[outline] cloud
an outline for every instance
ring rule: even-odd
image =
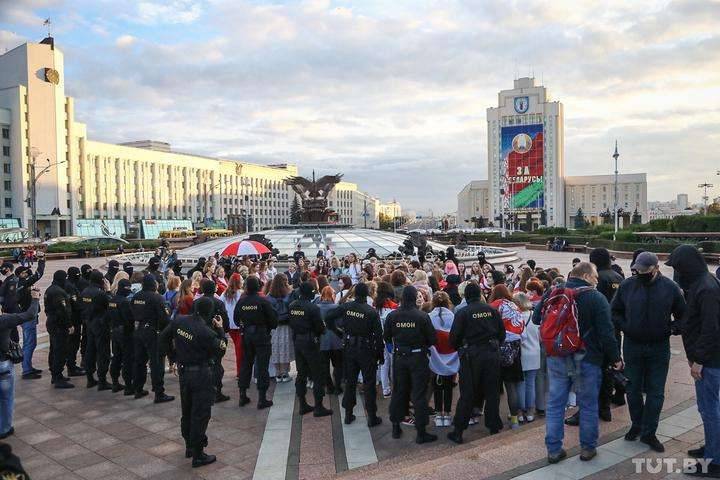
[[[116,46],[120,48],[125,48],[133,45],[136,41],[137,40],[134,36],[125,34],[127,35],[122,35],[116,38],[115,43]]]
[[[138,2],[136,6],[136,15],[127,18],[133,21],[147,25],[172,24],[187,24],[196,21],[202,13],[202,9],[201,2],[190,0],[173,0],[164,2],[142,1]]]

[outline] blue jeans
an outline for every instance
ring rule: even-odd
[[[705,459],[711,459],[713,464],[720,465],[720,368],[712,368],[704,367],[702,370],[702,379],[695,382],[697,402],[697,406],[703,422],[704,433],[705,437]]]
[[[23,375],[26,374],[32,373],[33,369],[32,362],[32,357],[37,345],[37,326],[38,322],[35,318],[34,320],[26,322],[22,324],[23,340],[23,354],[22,371]]]
[[[557,454],[561,451],[564,435],[564,421],[565,411],[571,387],[574,386],[580,413],[580,444],[583,449],[596,449],[599,432],[598,403],[598,396],[602,378],[602,372],[600,366],[584,361],[580,355],[572,357],[547,357],[547,364],[549,388],[546,410],[546,434],[545,441],[548,454]]]
[[[536,379],[538,370],[527,370],[523,372],[524,376],[524,381],[520,383],[518,390],[518,397],[519,409],[527,413],[536,408]]]
[[[12,423],[14,403],[14,378],[15,376],[13,363],[10,360],[0,361],[0,434],[4,434],[12,427]]]

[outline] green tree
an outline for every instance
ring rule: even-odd
[[[587,224],[587,220],[585,218],[584,213],[581,208],[579,208],[576,214],[574,221],[574,225],[575,229],[582,229],[586,228]]]
[[[393,221],[392,217],[383,213],[379,213],[379,229],[381,230],[385,230],[389,231],[393,230]]]
[[[296,196],[295,196],[291,205],[290,210],[290,224],[299,224],[302,219],[302,213],[300,204]]]

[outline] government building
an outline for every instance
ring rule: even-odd
[[[27,228],[31,231],[33,182],[35,186],[36,231],[39,236],[94,235],[123,235],[135,228],[143,238],[156,237],[160,231],[195,227],[220,223],[241,231],[260,231],[289,223],[294,192],[285,184],[285,179],[298,174],[298,166],[291,164],[263,165],[215,158],[174,151],[168,143],[147,140],[116,144],[104,143],[88,139],[85,125],[74,120],[75,108],[73,98],[65,96],[63,54],[50,36],[39,43],[26,43],[0,55],[0,127],[2,134],[3,195],[0,204],[0,228],[15,226]],[[343,181],[329,195],[329,205],[339,214],[339,223],[371,228],[379,227],[380,201],[358,189],[357,184]]]
[[[582,210],[585,221],[591,224],[599,224],[606,221],[608,211],[612,212],[614,207],[614,175],[566,176],[565,172],[563,103],[552,100],[546,88],[536,84],[535,79],[526,77],[514,80],[514,89],[499,91],[498,105],[487,109],[487,180],[473,180],[458,193],[457,226],[463,228],[492,225],[532,230],[542,225],[554,227],[574,227],[578,211]],[[646,173],[618,175],[618,208],[624,210],[620,216],[621,224],[629,222],[636,209],[643,223],[648,221]],[[610,156],[602,161],[612,161]]]

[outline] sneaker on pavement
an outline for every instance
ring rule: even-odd
[[[562,448],[559,452],[551,454],[549,452],[547,459],[548,459],[548,463],[553,464],[559,463],[561,461],[567,457],[567,452],[563,449]]]
[[[597,450],[594,448],[590,449],[582,449],[580,455],[580,460],[583,461],[589,461],[593,459],[597,454]]]

